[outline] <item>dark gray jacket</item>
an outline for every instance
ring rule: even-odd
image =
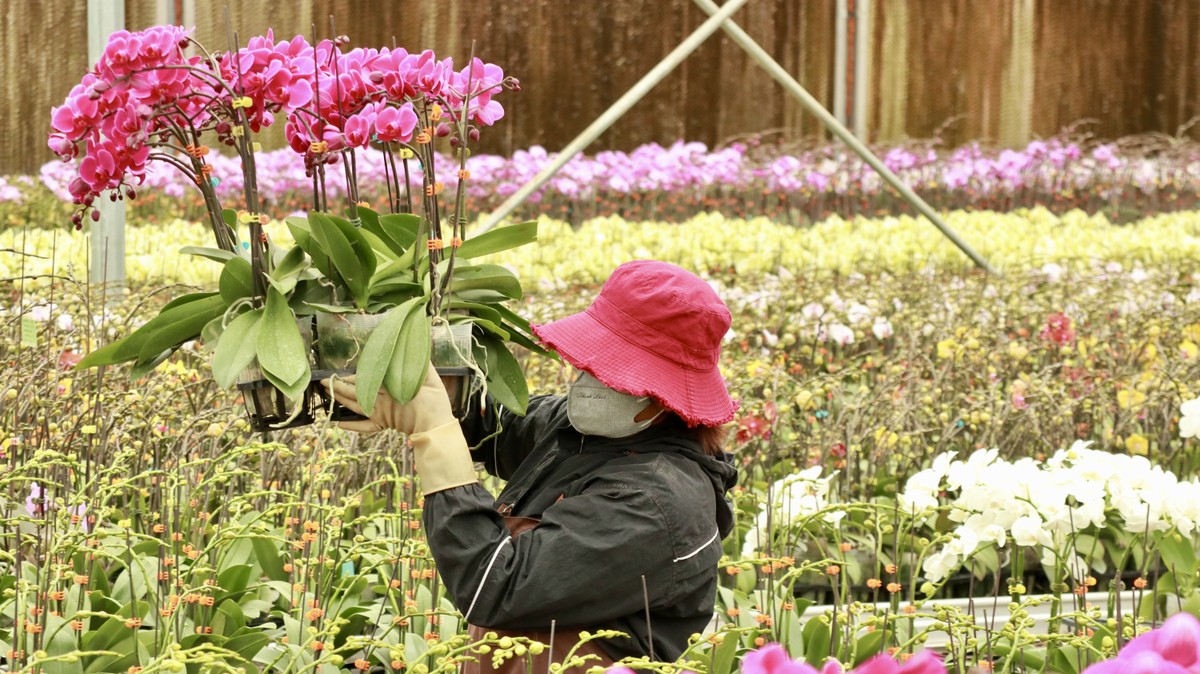
[[[482,627],[513,630],[548,630],[554,620],[558,629],[617,629],[632,637],[598,642],[614,659],[652,654],[659,660],[673,661],[686,649],[689,636],[702,630],[712,617],[722,539],[733,529],[733,517],[725,492],[736,482],[736,471],[728,462],[704,455],[676,417],[627,438],[613,439],[582,435],[569,425],[564,397],[534,397],[524,418],[507,413],[471,415],[462,426],[472,447],[500,427],[500,433],[477,448],[473,457],[508,483],[496,500],[479,484],[439,491],[426,497],[423,517],[431,549],[443,581],[468,622]],[[500,513],[542,519],[539,527],[512,538]],[[650,622],[647,626],[642,576],[649,594]]]

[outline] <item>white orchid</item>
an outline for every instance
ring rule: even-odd
[[[1200,397],[1183,403],[1180,407],[1179,433],[1181,438],[1187,438],[1200,437]]]

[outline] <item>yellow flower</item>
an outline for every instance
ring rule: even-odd
[[[1121,409],[1129,409],[1138,407],[1146,401],[1146,395],[1135,389],[1123,389],[1117,392],[1117,398],[1118,404]]]
[[[939,341],[936,347],[937,359],[951,359],[955,357],[958,345],[956,341],[952,338]]]
[[[1130,454],[1138,456],[1144,456],[1148,454],[1148,440],[1140,434],[1132,434],[1125,441],[1125,447]]]

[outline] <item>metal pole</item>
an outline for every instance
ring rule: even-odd
[[[107,285],[110,291],[105,294],[113,302],[119,301],[125,287],[125,233],[126,205],[124,200],[111,201],[110,196],[115,192],[105,191],[95,201],[101,219],[90,225],[91,248],[89,278],[92,284]],[[109,37],[113,32],[123,29],[125,24],[125,6],[123,0],[88,0],[87,8],[88,26],[88,62],[94,65],[103,53]]]
[[[807,110],[814,115],[835,135],[856,153],[923,215],[928,219],[978,266],[991,274],[999,274],[991,265],[958,236],[928,204],[889,169],[844,126],[835,118],[762,48],[731,19],[723,23],[724,30]],[[712,19],[717,17],[719,7],[711,0],[694,0]]]
[[[832,112],[837,119],[844,124],[848,122],[849,116],[847,106],[847,71],[848,49],[848,0],[837,0],[835,14],[835,49],[833,70],[834,74],[832,108]]]
[[[687,38],[563,149],[552,162],[487,216],[477,233],[487,231],[499,223],[571,159],[577,155],[641,100],[644,96],[708,38],[720,28],[722,23],[749,0],[731,0],[718,9]]]
[[[867,138],[868,129],[867,122],[870,109],[868,99],[870,71],[871,43],[871,0],[857,0],[855,7],[855,27],[854,90],[853,95],[854,107],[852,117],[854,135],[860,139]]]

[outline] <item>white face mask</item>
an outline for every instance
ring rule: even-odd
[[[585,371],[570,386],[568,397],[568,417],[572,426],[582,434],[615,438],[627,437],[649,427],[662,411],[651,418],[634,422],[635,417],[651,403],[650,398],[634,396],[613,390]]]

